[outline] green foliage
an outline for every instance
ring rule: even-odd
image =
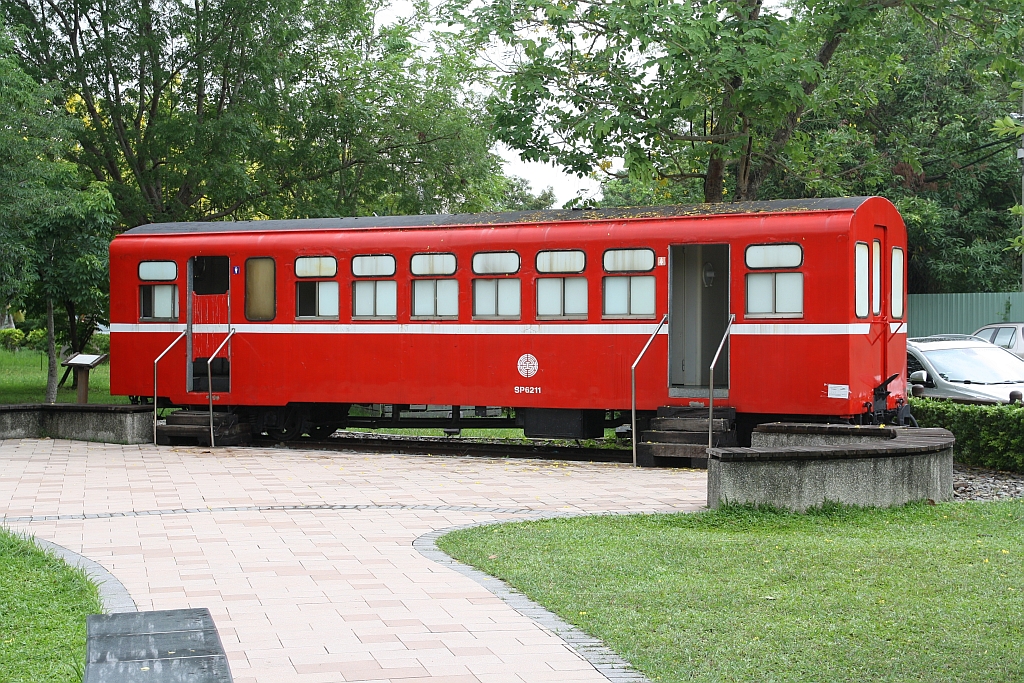
[[[51,6],[0,0],[0,11],[17,30],[17,47],[31,76],[59,91],[64,106],[82,121],[74,158],[91,177],[107,182],[123,225],[190,219],[296,217],[485,210],[501,202],[500,161],[490,150],[492,139],[474,85],[482,74],[458,36],[452,33],[431,35],[431,50],[421,46],[429,27],[426,5],[416,5],[414,16],[388,25],[378,14],[383,5],[362,0],[286,1],[216,0],[212,2],[151,4],[135,0],[98,4],[83,0],[58,0]],[[51,21],[52,15],[82,17],[80,22]]]
[[[915,504],[885,510],[828,505],[804,515],[738,506],[691,514],[578,517],[477,527],[448,534],[437,540],[442,550],[505,581],[618,652],[653,681],[901,681],[947,681],[1018,681],[1024,674],[1018,636],[1024,625],[1024,553],[1024,501],[975,504]]]
[[[47,367],[45,355],[37,353],[27,353],[24,348],[16,353],[0,349],[0,404],[44,403],[45,395],[47,379]],[[124,396],[112,396],[109,391],[110,367],[108,363],[102,363],[90,372],[89,402],[96,404],[126,404],[129,400]],[[58,403],[76,403],[76,392],[69,381],[64,387],[59,389],[56,399]],[[41,345],[41,351],[45,351],[45,330],[42,330]]]
[[[12,328],[7,329],[0,329],[0,347],[11,351],[15,350],[22,345],[25,339],[25,334],[20,329]]]
[[[23,345],[27,348],[40,351],[45,351],[47,342],[47,333],[45,329],[39,328],[30,331],[26,336]]]
[[[94,354],[109,354],[110,348],[110,338],[109,334],[92,334],[86,347],[87,351]]]
[[[966,464],[1008,471],[1024,472],[1024,407],[1017,405],[968,405],[946,401],[911,398],[912,412],[921,427],[942,427],[952,432],[957,440],[954,449],[956,461]]]
[[[85,659],[86,615],[102,611],[96,586],[89,580],[84,570],[72,568],[51,553],[44,552],[29,539],[0,527],[0,680],[11,683],[74,683],[81,680],[81,667]]]

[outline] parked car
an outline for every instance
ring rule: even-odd
[[[984,326],[973,334],[1008,350],[1020,357],[1024,357],[1024,330],[1021,329],[1024,323],[995,323]]]
[[[965,335],[946,335],[907,339],[909,385],[922,385],[924,397],[949,399],[969,403],[1009,403],[1011,392],[1024,392],[1024,360],[1003,348],[981,338]]]

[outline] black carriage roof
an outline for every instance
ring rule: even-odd
[[[177,222],[147,224],[125,231],[127,235],[275,231],[316,230],[339,230],[369,228],[401,228],[554,222],[698,216],[704,215],[855,210],[870,197],[840,198],[763,201],[646,207],[498,212],[468,214],[435,214],[421,215],[243,221]]]

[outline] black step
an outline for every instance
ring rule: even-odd
[[[706,418],[708,414],[708,409],[706,406],[694,407],[670,406],[662,406],[657,409],[657,417],[699,417]],[[725,418],[734,421],[736,414],[735,408],[725,407],[720,408],[716,406],[714,412],[716,418]]]
[[[706,444],[675,444],[637,443],[637,464],[642,467],[688,467],[700,469],[707,469],[707,463]]]
[[[208,428],[210,420],[210,413],[196,410],[179,410],[168,414],[166,421],[168,425],[204,425]],[[213,418],[215,428],[220,426],[237,424],[238,418],[236,414],[227,412],[214,411]]]
[[[157,443],[161,445],[199,445],[206,446],[210,445],[209,424],[205,425],[157,425]],[[220,446],[238,445],[248,443],[251,439],[251,426],[247,423],[238,423],[219,428],[215,423],[214,432],[215,445]]]
[[[654,431],[708,432],[708,420],[706,414],[702,417],[655,417],[650,422],[650,429]],[[729,431],[732,426],[731,421],[726,418],[714,417],[714,431],[719,432]]]
[[[693,444],[702,444],[706,446],[708,442],[708,435],[706,431],[700,432],[670,431],[646,431],[641,434],[641,442],[654,443]],[[736,434],[733,430],[728,432],[714,432],[713,437],[713,443],[717,446],[737,446]]]

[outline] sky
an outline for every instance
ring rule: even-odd
[[[549,186],[553,188],[556,199],[555,208],[559,208],[565,203],[582,193],[586,197],[598,197],[600,193],[600,184],[591,177],[580,178],[573,174],[564,173],[559,166],[537,162],[526,162],[521,160],[518,153],[500,142],[493,150],[505,160],[504,169],[506,175],[521,177],[529,181],[534,194],[538,194]]]

